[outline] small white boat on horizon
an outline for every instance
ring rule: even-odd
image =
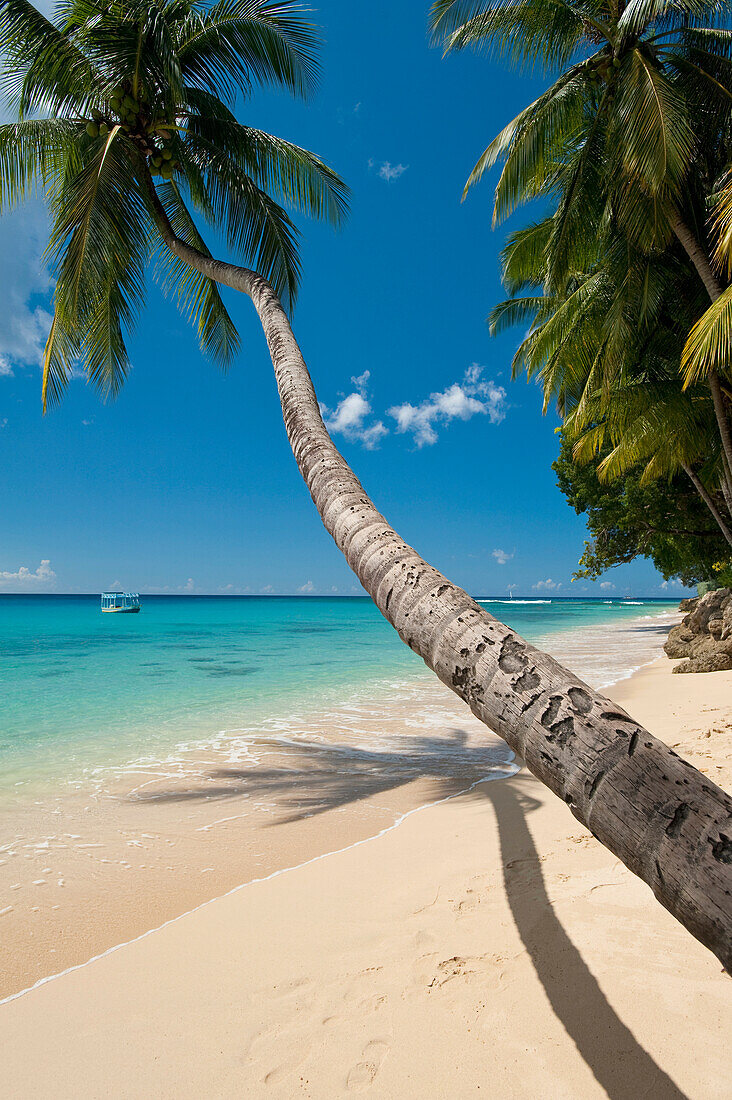
[[[108,613],[139,613],[141,607],[139,593],[107,592],[101,593],[101,611]]]

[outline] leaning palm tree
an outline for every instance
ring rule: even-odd
[[[190,0],[72,0],[59,8],[56,21],[47,21],[25,0],[1,0],[0,43],[6,58],[5,85],[19,108],[21,122],[0,132],[0,196],[4,204],[24,195],[38,179],[43,182],[54,219],[51,253],[57,264],[56,312],[44,369],[46,399],[59,397],[76,355],[101,387],[115,392],[125,371],[121,330],[137,312],[151,243],[169,251],[173,274],[191,294],[203,332],[231,333],[218,306],[207,308],[221,283],[250,296],[265,331],[293,454],[325,526],[380,610],[401,636],[485,724],[496,730],[595,835],[651,886],[658,899],[727,965],[732,965],[732,915],[729,911],[732,803],[722,791],[606,699],[491,616],[404,543],[375,507],[326,432],[311,379],[278,293],[294,290],[291,226],[273,196],[316,213],[341,214],[344,192],[334,175],[309,155],[239,126],[229,108],[235,92],[265,79],[302,92],[313,77],[313,31],[289,1],[223,0],[209,7]],[[213,257],[204,244],[191,211],[228,231],[231,245],[255,267],[242,267]],[[22,122],[28,112],[52,118]]]

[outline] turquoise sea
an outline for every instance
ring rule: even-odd
[[[34,787],[83,782],[103,768],[121,768],[134,761],[165,758],[181,746],[212,741],[262,728],[284,730],[295,713],[301,726],[308,716],[371,700],[383,705],[431,673],[402,643],[367,598],[145,596],[140,615],[103,615],[98,596],[4,596],[0,597],[0,799]],[[599,687],[627,674],[656,656],[677,603],[669,600],[485,600],[486,608],[529,640],[547,649]]]

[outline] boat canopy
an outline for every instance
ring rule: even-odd
[[[105,592],[101,594],[101,606],[102,610],[120,609],[134,608],[135,607],[139,608],[140,604],[139,593]]]

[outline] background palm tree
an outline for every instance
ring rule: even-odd
[[[723,291],[713,269],[706,230],[707,204],[730,160],[729,138],[732,113],[732,31],[719,25],[726,12],[715,0],[588,0],[580,4],[558,0],[434,0],[431,17],[434,35],[449,50],[471,47],[502,56],[519,66],[541,65],[556,77],[547,90],[506,126],[484,151],[467,181],[466,192],[499,160],[504,163],[495,193],[494,221],[504,219],[519,203],[545,196],[556,210],[545,245],[546,285],[553,291],[570,275],[579,240],[613,233],[637,252],[664,250],[677,240],[713,302]],[[732,500],[732,431],[729,396],[722,379],[730,372],[717,361],[696,373],[710,388],[723,457],[720,478]]]
[[[695,380],[684,384],[679,369],[685,335],[704,306],[703,291],[693,270],[670,252],[641,253],[611,231],[579,240],[572,252],[570,270],[558,286],[547,274],[546,243],[552,235],[554,215],[512,234],[502,254],[503,282],[514,296],[494,307],[489,317],[491,333],[500,331],[509,324],[530,322],[529,330],[514,356],[513,371],[541,380],[545,410],[553,399],[564,422],[565,438],[575,442],[574,458],[588,462],[605,451],[597,472],[604,478],[622,478],[633,466],[644,463],[643,483],[684,471],[708,508],[728,544],[732,547],[732,500],[717,492],[716,485],[726,489],[722,450],[709,388]]]
[[[324,524],[376,604],[404,640],[490,728],[496,730],[593,833],[651,886],[658,899],[727,965],[732,965],[732,915],[729,910],[732,802],[722,791],[602,696],[491,616],[404,543],[374,506],[325,430],[313,385],[276,289],[291,293],[295,283],[290,223],[269,194],[337,220],[343,207],[343,185],[312,155],[240,128],[221,98],[263,79],[302,92],[313,78],[313,31],[289,1],[223,0],[209,8],[192,0],[73,0],[60,6],[56,22],[46,21],[24,0],[1,0],[0,43],[8,60],[4,83],[21,112],[52,113],[52,120],[23,122],[2,132],[0,195],[4,204],[27,193],[36,179],[43,181],[54,218],[51,252],[58,275],[55,319],[45,358],[46,396],[59,397],[75,355],[81,357],[94,381],[113,393],[125,375],[122,331],[139,305],[151,241],[161,240],[171,254],[173,278],[190,279],[195,302],[212,300],[219,282],[250,296],[266,334],[292,451]],[[233,246],[258,266],[258,271],[212,258],[184,202],[184,196],[209,220],[226,228]],[[218,317],[214,327],[230,332],[217,304],[198,318]]]

